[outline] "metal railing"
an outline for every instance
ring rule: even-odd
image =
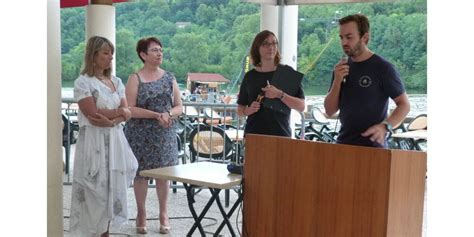
[[[183,148],[194,146],[191,142],[196,142],[190,139],[197,139],[202,142],[201,133],[201,128],[204,128],[209,131],[208,145],[209,156],[212,160],[220,162],[226,162],[227,154],[225,154],[228,149],[229,142],[225,142],[227,138],[232,141],[234,156],[239,157],[240,156],[243,134],[243,128],[241,120],[237,114],[236,110],[237,106],[236,104],[215,103],[195,102],[183,102],[183,113],[179,119],[187,125],[184,125],[188,128],[192,127],[194,131],[189,131],[189,129],[184,129]],[[218,135],[216,131],[222,132],[219,130],[224,130],[222,145],[223,156],[218,159],[213,159],[214,147],[219,141],[213,138]],[[198,153],[193,155],[190,148],[185,154],[189,162],[197,161],[201,158],[199,155],[202,147],[198,145],[194,150]],[[230,137],[228,131],[235,131],[235,136]],[[199,137],[190,137],[188,132]],[[239,159],[234,160],[239,162]],[[197,157],[190,157],[194,155]]]
[[[237,104],[197,102],[186,102],[183,102],[183,113],[175,122],[177,129],[177,136],[179,136],[181,162],[183,163],[199,161],[203,159],[211,160],[217,162],[231,162],[241,163],[243,160],[243,151],[244,147],[243,136],[243,125],[245,118],[237,116]],[[76,102],[71,98],[63,98],[62,114],[66,117],[67,121],[65,125],[68,140],[63,143],[66,151],[65,158],[65,172],[68,176],[68,182],[70,179],[69,175],[71,167],[70,160],[71,156],[70,152],[70,148],[73,143],[70,139],[70,134],[76,132],[77,127],[71,125],[77,124],[77,112],[78,108]],[[199,135],[204,127],[209,131],[208,145],[209,155],[205,157],[200,157],[200,146],[196,146],[196,154],[193,154],[190,147],[193,146],[190,135],[193,131]],[[214,139],[220,130],[224,130],[224,135],[222,143],[222,151],[225,153],[220,157],[215,157],[213,153],[216,145],[220,140]],[[301,131],[299,139],[304,138],[305,127],[311,119],[305,118],[303,113],[298,112],[300,121],[295,127]],[[233,145],[231,157],[226,154],[229,144]],[[225,142],[228,137],[232,143]],[[201,137],[197,137],[198,141],[202,142]],[[228,135],[232,131],[232,138]]]

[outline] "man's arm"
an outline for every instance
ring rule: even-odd
[[[392,113],[388,117],[385,121],[389,123],[395,128],[396,127],[403,122],[406,116],[410,110],[410,103],[405,92],[394,99],[396,107]],[[365,137],[369,136],[371,141],[375,141],[380,144],[384,144],[386,136],[387,130],[385,124],[381,123],[372,126],[362,133],[361,135]]]
[[[325,113],[330,117],[336,113],[339,109],[339,101],[341,89],[341,86],[344,79],[348,74],[349,72],[349,67],[345,61],[341,61],[335,66],[334,70],[333,75],[334,76],[332,84],[330,89],[324,100]]]
[[[324,103],[325,113],[330,117],[336,113],[339,109],[339,99],[340,95],[341,83],[337,83],[335,80],[332,85],[330,90],[326,96],[324,100]]]
[[[394,110],[388,117],[386,120],[388,122],[395,128],[403,122],[410,110],[410,104],[407,96],[406,93],[404,93],[394,99],[395,105],[396,103],[396,107]]]

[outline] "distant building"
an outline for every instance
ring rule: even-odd
[[[175,23],[177,28],[184,28],[192,24],[190,23],[192,22],[177,22]]]
[[[201,86],[201,88],[215,92],[219,91],[218,90],[218,85],[223,84],[229,83],[230,81],[221,75],[216,73],[189,73],[188,72],[186,81],[187,83],[187,89],[192,92],[196,91],[196,87]]]

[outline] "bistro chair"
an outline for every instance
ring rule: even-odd
[[[205,118],[204,118],[203,122],[209,125],[227,124],[231,124],[233,120],[234,119],[230,116],[226,116],[224,117],[214,110],[208,107],[203,109],[204,111]]]
[[[335,143],[338,134],[339,133],[333,130],[332,132],[330,128],[329,129],[330,122],[326,116],[319,108],[315,107],[312,111],[312,117],[314,121],[310,125],[310,130],[315,134],[315,138],[309,140],[313,140],[326,142],[331,143]]]
[[[223,162],[232,158],[232,154],[234,154],[234,145],[230,138],[226,135],[225,130],[216,126],[202,125],[196,127],[191,133],[189,137],[189,148],[191,155],[191,162],[199,161],[199,157],[206,158],[212,161],[218,161],[218,160]]]
[[[65,161],[64,170],[66,174],[69,174],[70,160],[71,145],[76,143],[77,135],[79,128],[77,121],[72,121],[71,118],[73,116],[69,116],[69,120],[66,115],[62,114],[62,122],[63,126],[62,133],[62,146],[64,147],[65,151]]]
[[[390,137],[389,140],[389,144],[391,148],[406,150],[419,150],[419,151],[423,150],[420,145],[421,143],[425,143],[428,141],[425,139],[420,139],[422,138],[417,139],[411,138],[400,138]],[[411,121],[406,127],[401,128],[401,132],[407,132],[421,130],[427,130],[427,114],[420,114]],[[396,128],[398,129],[400,126]]]
[[[180,157],[181,161],[181,164],[185,164],[186,163],[185,158],[186,158],[185,155],[184,147],[182,143],[182,141],[179,134],[177,134],[177,138],[178,152],[178,160]],[[175,193],[177,192],[177,188],[184,188],[183,185],[177,185],[177,182],[173,180],[170,186],[172,189],[173,193]],[[154,179],[150,179],[151,182]]]
[[[236,146],[226,134],[224,129],[217,126],[200,125],[193,130],[190,135],[190,139],[189,148],[191,156],[190,158],[191,162],[198,162],[201,160],[198,158],[204,158],[208,160],[208,161],[228,163],[237,159]],[[229,190],[225,190],[225,206],[228,207],[229,205]],[[196,193],[202,189],[199,189]]]
[[[411,121],[407,127],[407,130],[410,131],[419,130],[423,129],[427,130],[427,114],[421,114],[416,117],[416,118]]]

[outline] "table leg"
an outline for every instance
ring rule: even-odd
[[[192,236],[192,234],[196,228],[197,227],[202,236],[205,236],[205,234],[204,230],[202,226],[195,210],[193,204],[195,202],[194,197],[193,187],[192,186],[185,183],[183,183],[183,185],[186,191],[188,203],[189,208],[192,215],[195,221],[194,225],[192,227],[188,233],[187,236]]]
[[[242,202],[243,198],[241,194],[241,190],[239,190],[238,194],[238,198],[227,214],[223,213],[222,212],[224,210],[221,210],[221,214],[222,213],[225,217],[230,218],[234,212],[240,204]],[[215,234],[216,237],[221,231],[227,222],[224,220],[220,225],[216,231]],[[230,226],[229,228],[232,235],[233,236],[235,236],[235,234],[232,227]]]
[[[216,201],[219,209],[224,219],[221,225],[226,224],[232,236],[236,236],[232,226],[229,220],[228,216],[223,207],[221,202],[220,201],[219,197],[217,197]],[[221,190],[219,189],[217,189],[209,188],[209,189],[213,195],[216,193],[217,193]],[[218,236],[218,234],[222,228],[219,229],[215,232],[214,236]]]
[[[202,236],[206,236],[203,228],[201,224],[202,219],[203,219],[214,201],[219,199],[219,197],[220,189],[218,189],[211,191],[212,195],[210,199],[203,209],[201,213],[198,218],[195,209],[194,211],[193,203],[195,202],[194,197],[192,190],[192,187],[187,184],[182,183],[185,187],[188,199],[188,205],[190,209],[192,215],[195,220],[195,222],[188,233],[187,236],[192,236],[192,233],[196,230],[194,229],[198,228]],[[222,209],[222,206],[219,200],[218,204]]]

